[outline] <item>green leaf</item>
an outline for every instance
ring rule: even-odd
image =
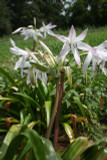
[[[0,160],[9,160],[7,159],[11,160],[9,159],[13,160],[15,156],[16,157],[16,155],[15,155],[17,150],[19,149],[17,148],[21,145],[22,141],[25,137],[22,135],[17,135],[11,142],[9,146],[8,147],[7,151],[4,157],[1,159]]]
[[[89,110],[87,106],[83,104],[82,103],[83,108],[84,108],[89,112],[90,118],[93,118],[93,116],[91,112],[91,110]]]
[[[26,144],[21,150],[21,151],[18,156],[17,159],[20,160],[25,159],[23,157],[26,155],[31,148],[31,144],[29,140],[28,140]]]
[[[44,145],[45,150],[44,151],[46,156],[46,160],[62,160],[60,157],[59,159],[55,151],[54,150],[53,146],[51,142],[51,141],[48,140],[42,137],[43,147]]]
[[[42,65],[35,63],[30,63],[37,68],[39,70],[43,72],[49,73],[49,68],[46,67]]]
[[[45,95],[46,97],[48,94],[48,87],[47,87],[45,82],[43,81],[42,80],[42,84]]]
[[[18,102],[22,104],[24,106],[25,106],[23,102],[16,98],[4,97],[0,97],[0,100],[5,101]]]
[[[37,102],[31,97],[23,93],[19,92],[13,94],[21,96],[30,100],[39,108],[41,108],[41,107],[38,102]]]
[[[74,97],[75,102],[78,106],[84,118],[85,117],[86,117],[83,105],[80,100],[76,97]]]
[[[13,139],[18,135],[21,129],[21,125],[13,125],[8,132],[4,140],[1,148],[0,149],[0,160],[3,160],[3,158],[5,155],[8,149],[8,147]]]
[[[46,160],[46,157],[44,152],[45,148],[43,147],[43,143],[41,139],[41,138],[36,131],[29,129],[25,129],[27,130],[23,133],[29,140],[33,149],[33,150],[36,160]]]
[[[41,102],[42,100],[42,102],[46,100],[46,96],[44,90],[44,88],[41,82],[41,81],[38,80],[38,96],[40,100]]]
[[[73,89],[71,89],[70,92],[71,95],[77,97],[79,100],[80,96],[79,93]]]
[[[107,160],[107,148],[103,149],[103,150],[98,157],[98,160]]]
[[[71,127],[68,123],[62,123],[63,126],[66,132],[66,133],[68,136],[70,140],[71,143],[74,139],[74,133]]]
[[[80,157],[81,154],[89,147],[93,145],[93,143],[87,140],[89,139],[85,137],[79,137],[73,141],[74,142],[70,144],[70,145],[62,155],[63,156],[61,156],[63,160],[75,160]]]
[[[28,124],[28,128],[31,128],[32,129],[35,125],[40,124],[46,129],[46,124],[44,122],[40,121],[33,121]]]
[[[100,149],[99,151],[99,146],[97,145],[93,145],[95,146],[90,147],[83,153],[82,158],[84,160],[98,160],[98,156],[100,155],[102,151]]]
[[[52,102],[50,101],[45,101],[45,108],[46,116],[47,128],[49,126],[51,114],[51,106]]]
[[[20,112],[20,123],[23,124],[24,124],[26,114],[26,110],[24,109],[23,108]]]
[[[14,84],[14,81],[11,77],[5,70],[0,67],[0,74],[1,74],[12,84]]]
[[[0,133],[3,133],[8,131],[5,129],[0,129]]]
[[[64,67],[64,68],[66,72],[65,72],[67,76],[68,80],[68,82],[71,88],[72,88],[72,78],[71,71],[70,67],[66,66],[68,67]]]

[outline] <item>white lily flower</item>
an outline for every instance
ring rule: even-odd
[[[76,37],[76,33],[74,28],[72,24],[69,34],[69,36],[67,37],[60,35],[52,35],[54,36],[64,43],[64,44],[59,56],[60,57],[67,55],[71,50],[74,56],[75,60],[79,66],[81,66],[80,55],[79,57],[78,47],[82,45],[81,44],[84,42],[81,42],[85,37],[87,33],[87,30],[89,29],[84,30],[78,37]]]
[[[45,82],[47,85],[47,74],[43,72],[42,72],[39,70],[35,68],[33,70],[34,81],[36,81],[36,87],[38,87],[38,82],[37,84],[38,79]],[[27,82],[26,80],[27,84],[31,83],[31,79],[32,75],[30,74],[32,74],[30,70],[31,69],[27,69],[22,71],[26,74],[27,74]]]
[[[26,50],[26,51],[16,46],[15,42],[11,39],[10,40],[12,47],[10,48],[10,52],[12,52],[14,54],[21,56],[17,62],[16,63],[14,68],[16,71],[19,67],[21,70],[21,76],[22,78],[24,73],[27,74],[27,84],[29,84],[32,80],[32,79],[37,81],[37,79],[41,79],[40,80],[45,82],[46,84],[47,82],[47,77],[46,73],[42,72],[35,68],[34,67],[32,71],[30,62],[36,63],[35,62],[39,63],[38,59],[36,57],[33,52],[32,52],[27,49]],[[38,86],[38,84],[35,85]],[[33,58],[34,60],[31,59]]]
[[[107,41],[104,41],[103,43],[98,46],[92,47],[87,44],[84,43],[84,45],[79,47],[79,49],[81,49],[85,51],[88,51],[88,54],[84,63],[83,69],[83,73],[87,71],[85,70],[87,70],[89,65],[91,62],[92,60],[93,73],[95,72],[96,66],[96,65],[100,65],[99,66],[105,75],[107,75],[107,74],[104,67],[105,65],[106,60],[107,62],[107,50],[105,49],[107,46]]]
[[[15,34],[21,31],[22,29],[23,31],[23,27],[19,27],[19,28],[12,32],[12,34]]]
[[[28,52],[24,50],[19,48],[19,47],[16,46],[15,42],[11,39],[10,38],[10,42],[12,46],[10,49],[10,52],[16,55],[19,55],[27,57],[30,55],[27,53]]]
[[[29,68],[31,66],[29,61],[26,60],[30,57],[28,53],[26,53],[28,52],[24,50],[19,48],[19,47],[16,46],[15,42],[11,39],[10,38],[10,42],[12,46],[10,49],[10,52],[16,55],[17,55],[21,56],[17,62],[15,63],[14,70],[17,70],[19,67],[21,70],[21,77],[23,77],[23,68]]]
[[[43,27],[40,28],[40,32],[44,32],[44,38],[46,38],[47,32],[50,36],[51,35],[54,33],[50,30],[56,27],[56,25],[53,25],[50,23],[47,25],[46,26],[44,22],[42,22]]]
[[[37,43],[38,41],[38,36],[41,37],[43,37],[41,33],[40,34],[39,30],[36,29],[35,31],[32,27],[31,29],[24,29],[21,31],[21,35],[25,36],[25,38],[23,39],[27,40],[29,38],[33,38]]]
[[[40,81],[44,81],[47,85],[47,74],[35,68],[36,76],[36,86],[38,87],[37,81],[39,78]]]
[[[24,40],[27,40],[29,38],[33,38],[37,43],[38,41],[38,37],[43,37],[39,30],[38,29],[34,30],[32,25],[29,25],[27,28],[23,27],[21,27],[12,32],[12,34],[14,34],[19,32],[21,32],[19,33],[25,37]]]
[[[17,70],[19,68],[27,68],[31,66],[29,61],[26,61],[26,59],[23,55],[22,57],[20,57],[18,61],[16,63],[14,69]]]

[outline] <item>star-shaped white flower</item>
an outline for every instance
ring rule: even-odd
[[[105,75],[107,75],[107,73],[104,67],[105,65],[106,60],[107,62],[107,50],[105,49],[107,46],[107,41],[104,41],[103,43],[97,46],[93,47],[89,46],[89,45],[84,43],[83,47],[82,45],[78,48],[84,50],[84,51],[88,51],[88,54],[84,63],[83,68],[83,73],[85,73],[88,68],[88,67],[92,60],[93,73],[95,72],[96,66],[96,65],[100,65],[99,66]]]
[[[46,26],[44,22],[42,22],[43,27],[40,28],[40,32],[43,32],[44,34],[44,38],[46,38],[47,32],[50,36],[51,35],[54,33],[50,30],[56,27],[56,25],[53,25],[50,23],[47,25]]]
[[[10,49],[10,52],[16,55],[23,56],[29,57],[28,56],[30,55],[27,53],[28,52],[16,46],[15,42],[10,38],[10,42],[12,46]]]
[[[43,72],[42,72],[39,70],[35,68],[33,68],[33,72],[32,73],[30,69],[25,69],[24,68],[23,73],[27,74],[27,82],[26,80],[27,84],[31,83],[32,78],[33,76],[33,80],[36,81],[36,87],[38,87],[38,78],[41,82],[42,81],[47,84],[47,74]],[[33,74],[33,75],[32,76],[32,74]]]
[[[81,41],[84,40],[85,37],[87,33],[87,29],[83,31],[80,35],[76,37],[76,33],[74,28],[72,24],[69,34],[69,36],[67,37],[60,35],[55,35],[54,33],[54,36],[58,38],[58,39],[64,43],[64,45],[60,53],[59,57],[61,57],[67,55],[71,50],[74,56],[75,60],[79,66],[81,66],[80,55],[79,57],[78,47],[82,45],[81,44],[83,45]]]
[[[24,50],[19,48],[19,47],[16,46],[15,42],[11,39],[10,38],[10,42],[12,46],[10,49],[10,52],[16,55],[21,56],[17,62],[15,63],[14,70],[21,69],[21,77],[23,77],[23,69],[26,68],[30,68],[31,66],[29,58],[30,57],[28,53],[26,53],[28,52]]]
[[[17,29],[13,32],[11,33],[14,34],[20,32],[20,34],[24,36],[25,38],[23,39],[27,40],[29,38],[33,38],[37,43],[38,41],[38,37],[43,37],[39,30],[38,29],[34,30],[32,25],[29,25],[27,28],[23,27],[21,27]]]

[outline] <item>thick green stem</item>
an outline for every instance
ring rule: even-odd
[[[59,79],[56,79],[56,98],[54,106],[51,117],[50,123],[46,133],[46,136],[45,136],[48,140],[50,137],[51,133],[54,122],[57,110],[59,98]]]
[[[64,74],[62,71],[61,75],[61,79],[60,90],[59,98],[58,107],[57,111],[55,124],[54,137],[54,148],[56,152],[57,150],[58,140],[59,126],[59,122],[61,110],[61,107],[63,95],[64,81]]]

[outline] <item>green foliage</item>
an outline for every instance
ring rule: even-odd
[[[87,4],[86,0],[79,0],[75,2],[72,8],[72,18],[73,24],[78,25],[76,26],[81,26],[81,27],[85,24],[90,24],[90,13],[87,8],[88,8],[88,2]]]
[[[91,8],[90,13],[91,11],[90,16],[94,18],[91,18],[92,23],[96,25],[105,25],[107,22],[105,18],[105,16],[107,13],[107,1],[105,0],[91,0],[93,1],[88,0],[88,2]]]
[[[99,24],[99,26],[103,25],[103,26],[107,24],[106,18],[107,10],[107,1],[105,0],[79,0],[75,1],[69,2],[69,6],[66,10],[66,15],[65,20],[66,18],[67,23],[71,24],[72,23],[78,26],[84,27],[83,26],[88,24],[89,25],[93,25],[98,26]]]
[[[84,137],[79,137],[72,143],[69,146],[64,153],[60,156],[57,155],[54,150],[51,142],[40,136],[39,135],[35,130],[31,129],[26,126],[16,125],[15,125],[11,127],[4,140],[1,148],[0,149],[0,159],[2,160],[6,160],[7,158],[7,157],[12,160],[15,159],[21,160],[22,159],[26,157],[29,157],[29,159],[33,159],[42,160],[40,159],[47,160],[69,160],[75,160],[81,156],[84,151],[84,154],[82,157],[85,155],[85,150],[87,153],[86,149],[88,148],[88,155],[90,152],[91,158],[95,157],[96,153],[98,152],[100,152],[96,155],[98,155],[102,152],[97,148],[94,147],[97,147],[98,146],[93,146],[94,145],[93,143],[86,138]],[[94,153],[91,155],[92,150],[92,146],[96,149],[92,152]],[[20,151],[19,147],[20,145],[21,149]],[[11,151],[12,149],[12,153]]]
[[[14,0],[0,0],[0,8],[1,6],[0,13],[0,25],[1,23],[0,30],[0,36],[7,34],[11,32],[11,28],[13,30],[21,26],[28,26],[29,24],[33,24],[33,19],[35,16],[38,20],[38,28],[43,20],[46,23],[52,22],[58,26],[59,27],[64,29],[71,26],[71,24],[74,24],[83,28],[84,25],[92,25],[99,26],[103,25],[103,26],[107,24],[106,16],[107,14],[107,4],[106,0],[86,0],[68,1],[62,0],[64,1],[58,0],[44,0],[46,1],[40,0],[34,0],[36,1],[30,0],[22,0],[24,1],[18,0],[20,1]]]
[[[9,15],[8,11],[9,13],[8,7],[7,9],[5,0],[0,0],[0,37],[4,35],[2,34],[10,34],[11,30],[11,25]]]
[[[28,26],[29,24],[33,24],[33,19],[35,16],[38,20],[38,26],[36,27],[40,27],[42,21],[44,21],[47,23],[49,23],[51,21],[59,26],[63,25],[62,22],[63,22],[62,19],[63,16],[60,14],[63,8],[63,4],[62,1],[56,0],[58,1],[53,1],[47,0],[45,1],[41,0],[37,1],[39,0],[32,1],[34,0],[22,0],[24,1],[18,0],[20,1],[14,0],[10,0],[6,1],[0,0],[0,8],[1,6],[0,13],[1,11],[0,15],[1,25],[0,29],[1,29],[0,35],[2,35],[5,33],[9,33],[11,29],[11,25],[13,30],[21,26]],[[10,15],[10,19],[9,17]],[[54,16],[55,15],[57,16]]]
[[[7,129],[9,129],[12,124],[16,123],[29,125],[30,123],[34,121],[34,125],[36,129],[40,134],[44,134],[48,126],[50,121],[52,105],[53,103],[52,98],[50,95],[50,90],[52,90],[54,86],[54,82],[53,85],[50,82],[48,86],[45,84],[45,83],[38,80],[38,89],[36,86],[30,85],[27,86],[26,83],[26,79],[24,78],[21,80],[16,80],[16,81],[10,77],[8,73],[2,69],[1,70],[1,75],[4,76],[5,76],[7,83],[8,81],[7,85],[5,84],[0,93],[1,94],[0,99],[0,110],[2,115],[0,120],[2,123],[0,128],[1,128],[0,132],[3,132],[2,126],[7,126]],[[5,128],[4,131],[6,131]],[[48,87],[49,87],[49,89],[47,88]]]

